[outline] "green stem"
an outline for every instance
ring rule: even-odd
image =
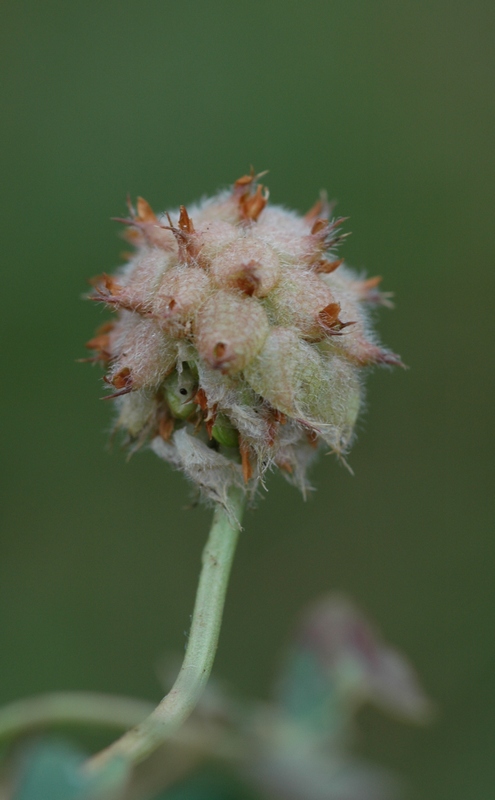
[[[210,675],[217,647],[225,599],[231,567],[239,533],[238,527],[233,525],[223,507],[218,505],[215,511],[211,530],[202,555],[202,566],[187,647],[183,663],[173,687],[149,716],[104,750],[92,757],[87,764],[88,769],[97,769],[115,756],[121,756],[135,764],[145,759],[178,729],[191,714],[203,691]],[[236,489],[231,494],[237,519],[241,520],[244,504],[244,491]]]
[[[154,705],[146,700],[96,692],[75,691],[42,694],[15,701],[0,709],[0,745],[43,729],[60,726],[84,726],[126,730],[145,720],[154,709]],[[222,723],[201,720],[198,724],[188,724],[179,729],[169,741],[174,745],[200,755],[211,755],[228,760],[240,758],[245,748],[238,734],[229,728],[226,736]]]
[[[147,717],[153,709],[153,705],[143,700],[89,692],[56,692],[14,701],[0,710],[0,742],[6,741],[47,726],[73,724],[114,728],[124,730],[137,724]]]

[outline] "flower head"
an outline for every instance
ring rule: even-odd
[[[149,442],[156,453],[185,472],[207,497],[229,508],[228,489],[235,484],[253,491],[269,467],[278,466],[290,481],[307,491],[307,469],[321,442],[342,458],[349,448],[362,400],[362,369],[374,364],[400,365],[400,358],[379,345],[370,326],[369,306],[389,303],[378,289],[379,278],[360,280],[334,252],[346,235],[339,232],[343,218],[331,219],[331,208],[323,196],[305,216],[268,203],[268,192],[252,172],[236,181],[232,188],[191,208],[157,215],[141,197],[134,208],[129,201],[126,236],[136,250],[115,276],[97,277],[92,299],[103,302],[117,313],[114,321],[104,325],[87,345],[108,368],[105,379],[117,408],[117,426],[127,432],[132,449]]]

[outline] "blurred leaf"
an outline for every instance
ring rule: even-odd
[[[275,797],[281,800],[391,800],[396,797],[397,786],[395,780],[385,772],[351,760],[330,757],[293,750],[279,753],[267,753],[262,757],[251,771],[251,777],[269,797]]]
[[[328,735],[340,726],[342,714],[340,707],[340,699],[321,664],[315,654],[306,649],[295,649],[287,660],[283,676],[278,688],[278,701],[283,710],[296,722],[311,728],[314,732]]]
[[[215,770],[206,769],[186,780],[175,785],[156,796],[152,800],[250,800],[253,796],[247,789],[231,776],[220,773]]]
[[[56,739],[40,742],[26,749],[23,755],[12,800],[117,800],[127,781],[128,771],[126,763],[120,759],[111,761],[102,771],[94,775],[86,775],[81,768],[87,756],[69,743]]]
[[[346,721],[338,717],[350,717],[362,703],[370,702],[382,709],[408,721],[419,722],[427,721],[431,713],[431,705],[420,685],[414,670],[405,657],[387,644],[358,608],[346,597],[335,594],[322,599],[305,615],[296,637],[296,648],[288,662],[279,687],[279,698],[284,710],[297,719],[303,717],[312,723],[316,720],[329,731]]]

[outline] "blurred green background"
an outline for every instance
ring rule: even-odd
[[[209,511],[184,509],[190,498],[185,480],[149,453],[126,462],[118,447],[106,448],[111,409],[101,401],[100,371],[75,363],[105,312],[81,299],[87,277],[116,267],[123,246],[109,217],[125,212],[125,194],[142,195],[157,209],[190,202],[232,182],[249,168],[268,169],[271,200],[305,211],[325,186],[353,232],[342,253],[355,267],[384,276],[384,289],[396,292],[396,310],[381,312],[380,329],[384,341],[410,364],[410,371],[377,371],[369,381],[369,403],[351,459],[354,479],[331,458],[324,458],[313,472],[318,491],[307,503],[278,476],[271,479],[269,493],[248,516],[235,565],[215,672],[239,693],[266,698],[297,611],[321,593],[335,587],[350,593],[378,622],[388,638],[410,656],[440,711],[436,723],[426,730],[410,729],[371,712],[362,715],[360,750],[405,775],[413,797],[435,800],[487,797],[494,783],[495,691],[495,610],[492,440],[494,247],[495,122],[494,5],[490,2],[351,0],[344,2],[126,2],[3,0],[0,27],[2,74],[2,403],[2,538],[0,568],[0,701],[55,688],[101,689],[159,699],[156,665],[165,653],[183,650]]]

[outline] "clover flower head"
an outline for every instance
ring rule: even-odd
[[[157,215],[143,198],[138,198],[135,208],[130,202],[125,237],[136,248],[114,277],[105,274],[95,279],[92,297],[116,312],[115,320],[104,325],[87,345],[108,370],[105,379],[117,409],[116,427],[126,430],[132,450],[148,442],[157,454],[181,470],[199,487],[204,497],[222,504],[230,513],[229,489],[236,485],[252,493],[271,467],[277,467],[305,493],[308,488],[307,470],[321,444],[343,458],[350,447],[363,396],[363,372],[373,364],[400,365],[400,358],[380,345],[371,328],[369,307],[389,304],[388,295],[378,291],[379,278],[361,279],[334,252],[347,234],[339,233],[343,219],[334,217],[324,194],[305,216],[268,203],[268,193],[252,170],[227,190],[192,207]]]

